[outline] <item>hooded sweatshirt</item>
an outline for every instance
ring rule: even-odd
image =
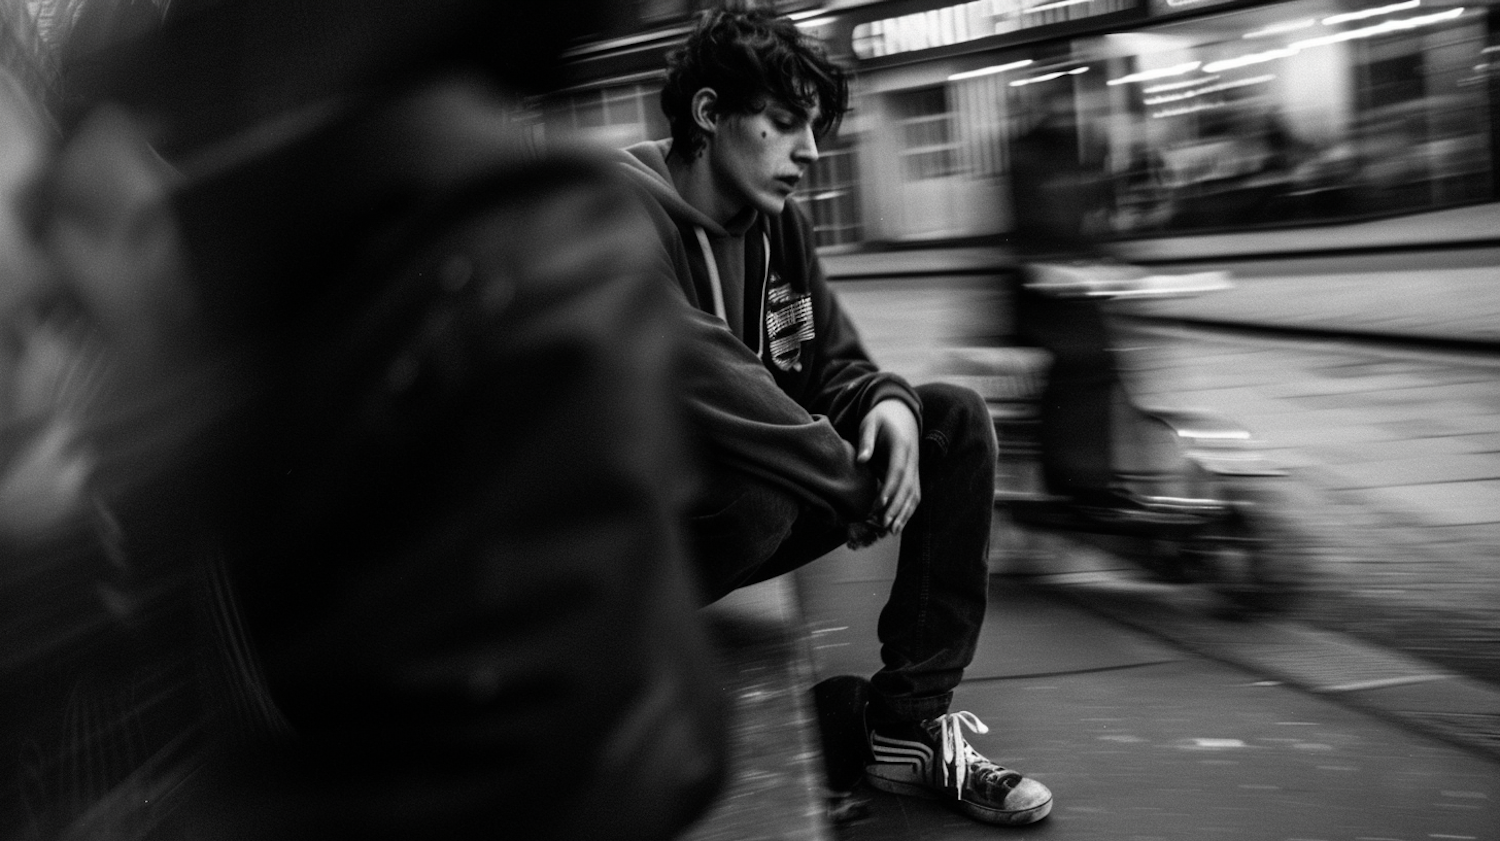
[[[867,354],[854,327],[833,296],[816,255],[811,228],[799,207],[790,199],[781,215],[770,218],[750,209],[724,227],[688,204],[677,192],[665,164],[670,140],[637,144],[621,152],[621,163],[630,180],[641,188],[659,239],[658,270],[664,281],[680,292],[685,305],[689,352],[683,382],[692,420],[703,434],[710,458],[722,465],[760,477],[849,522],[863,521],[872,511],[877,488],[871,469],[854,461],[860,422],[874,404],[888,398],[902,400],[920,418],[920,401],[912,387],[896,375],[878,370]]]

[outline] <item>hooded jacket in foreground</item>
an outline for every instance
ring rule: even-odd
[[[625,171],[650,197],[646,204],[660,240],[659,269],[663,279],[679,289],[686,301],[689,357],[683,385],[693,421],[704,434],[711,457],[728,466],[763,478],[848,521],[861,521],[871,512],[877,487],[872,472],[854,459],[860,422],[874,404],[889,397],[904,401],[920,419],[920,402],[914,390],[899,376],[878,370],[865,351],[855,329],[832,295],[815,252],[811,226],[793,201],[774,219],[753,212],[731,232],[682,200],[671,180],[665,163],[669,140],[633,145],[622,154]],[[737,254],[732,239],[743,235],[743,308],[720,299],[725,288],[733,299],[739,267],[712,260],[714,252]],[[725,321],[742,312],[734,329]]]

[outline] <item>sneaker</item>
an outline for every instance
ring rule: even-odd
[[[902,795],[942,799],[957,811],[979,822],[1006,825],[1030,824],[1049,815],[1053,797],[1045,785],[992,762],[973,749],[963,736],[962,726],[981,734],[989,730],[974,714],[965,711],[947,714],[924,722],[891,729],[870,730],[870,744],[873,760],[866,768],[866,781],[877,790]]]

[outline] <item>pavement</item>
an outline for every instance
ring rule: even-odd
[[[1173,839],[1416,841],[1422,839],[1489,841],[1500,836],[1500,756],[1468,749],[1380,711],[1443,698],[1493,704],[1495,693],[1375,649],[1284,623],[1248,623],[1213,618],[1183,589],[1160,590],[1107,559],[1088,559],[1088,552],[1069,552],[1071,569],[1030,575],[1017,568],[991,576],[990,606],[976,658],[955,695],[953,708],[972,711],[991,728],[970,741],[994,760],[1045,782],[1057,798],[1052,816],[1038,825],[998,831],[1013,838]],[[860,552],[839,551],[794,574],[816,679],[842,674],[869,674],[880,666],[873,628],[894,572],[895,548],[886,542]],[[862,818],[832,828],[839,841],[993,838],[998,830],[950,813],[936,802],[895,797],[860,787],[855,794],[867,806]]]

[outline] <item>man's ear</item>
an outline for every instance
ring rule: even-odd
[[[717,94],[715,90],[707,86],[698,90],[692,98],[690,112],[694,123],[703,131],[710,136],[715,134],[719,115],[717,109]]]

